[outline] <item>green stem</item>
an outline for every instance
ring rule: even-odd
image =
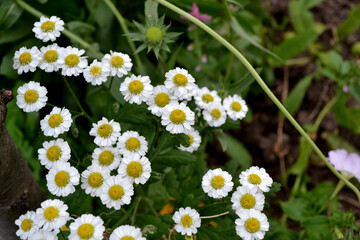
[[[336,95],[332,100],[328,102],[319,114],[316,120],[315,121],[314,126],[314,130],[315,134],[317,132],[320,125],[323,119],[332,108],[334,104],[335,104],[338,99]]]
[[[123,217],[112,227],[110,231],[112,232],[113,231],[119,226],[127,220],[131,213],[134,209],[138,203],[141,199],[140,197],[137,197]]]
[[[137,188],[138,192],[147,205],[151,212],[156,216],[158,216],[158,214],[154,208],[152,206],[148,199],[145,195],[144,190],[143,192],[142,186],[139,185],[135,188]]]
[[[141,197],[139,197],[139,199],[136,204],[135,207],[134,212],[133,210],[133,214],[131,220],[131,225],[134,225],[135,221],[135,218],[139,204],[141,200]]]
[[[313,149],[320,157],[331,171],[340,179],[345,182],[348,187],[352,189],[357,196],[360,203],[360,191],[351,183],[346,179],[337,171],[335,169],[316,145],[309,136],[297,122],[275,96],[268,87],[256,71],[241,53],[232,45],[217,33],[202,22],[174,5],[170,3],[165,0],[156,0],[157,2],[179,14],[184,16],[201,28],[213,37],[220,43],[233,53],[243,64],[253,76],[260,86],[290,122],[298,131],[309,143]]]
[[[126,36],[128,42],[132,52],[135,52],[136,50],[135,44],[134,44],[128,36],[129,31],[126,24],[124,19],[113,3],[112,4],[111,0],[104,0],[104,1],[111,11],[115,16],[117,19],[123,31]],[[137,66],[139,70],[140,74],[145,74],[145,71],[143,65],[139,56],[137,55],[139,54],[135,54],[134,56],[137,63]]]

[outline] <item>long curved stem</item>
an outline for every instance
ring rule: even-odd
[[[199,27],[201,28],[213,37],[220,43],[223,45],[239,59],[244,65],[252,75],[261,87],[270,98],[280,110],[284,115],[313,148],[313,149],[320,157],[331,171],[342,181],[351,189],[352,189],[357,196],[360,203],[360,191],[350,182],[345,178],[337,171],[335,169],[317,146],[303,129],[291,115],[276,97],[271,91],[256,71],[242,54],[232,45],[217,33],[202,22],[196,18],[187,13],[181,9],[170,3],[165,0],[155,0],[164,6],[181,15],[184,16]]]

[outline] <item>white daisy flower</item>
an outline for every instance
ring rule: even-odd
[[[29,240],[58,240],[57,235],[57,234],[51,231],[49,231],[41,229],[42,230],[40,230],[33,235],[29,237]]]
[[[161,116],[165,106],[169,104],[173,104],[177,103],[177,99],[174,95],[170,94],[169,90],[163,85],[158,86],[154,87],[151,95],[147,100],[148,110],[149,110],[155,115],[159,117]]]
[[[69,160],[71,156],[71,150],[68,143],[62,139],[59,138],[59,139],[48,141],[43,142],[43,148],[38,149],[38,157],[40,160],[41,165],[45,166],[45,168],[50,169],[51,169],[55,162],[61,162],[59,161],[65,162]]]
[[[85,69],[83,73],[85,80],[93,85],[100,85],[105,82],[107,81],[107,77],[109,76],[110,70],[108,66],[103,64],[95,59],[90,66],[89,66]]]
[[[195,87],[195,79],[189,74],[187,70],[177,67],[175,69],[171,70],[166,73],[165,74],[166,79],[164,83],[167,89],[172,93],[180,100],[191,100],[192,95],[191,94],[193,90]]]
[[[50,113],[50,114],[46,115],[45,118],[40,121],[42,131],[43,131],[45,136],[52,136],[56,138],[57,137],[61,134],[65,132],[69,131],[71,125],[73,121],[71,117],[71,114],[68,109],[64,108],[62,108],[54,107]]]
[[[124,97],[124,99],[130,103],[130,104],[134,103],[139,104],[146,101],[152,93],[153,87],[151,84],[150,78],[147,76],[140,76],[131,75],[130,77],[126,77],[124,81],[121,85],[120,87],[120,91]]]
[[[173,216],[173,219],[176,224],[175,226],[175,230],[183,235],[187,235],[189,236],[197,233],[197,227],[198,229],[201,225],[201,221],[199,213],[195,210],[189,207],[184,208],[180,208],[179,211],[176,211]]]
[[[161,125],[166,126],[166,130],[173,134],[182,133],[188,130],[191,130],[195,122],[195,115],[185,103],[182,103],[178,104],[173,104],[165,106],[162,118]]]
[[[42,16],[39,22],[35,22],[34,27],[32,30],[35,34],[35,37],[45,42],[49,41],[49,40],[53,41],[58,37],[60,36],[60,31],[64,30],[64,21],[59,18],[55,16],[53,16],[49,18]]]
[[[119,123],[112,120],[108,121],[104,116],[101,120],[96,123],[91,124],[93,125],[93,126],[89,133],[90,135],[95,137],[94,142],[96,144],[99,146],[111,146],[115,144],[117,140],[120,135],[120,129],[121,131],[120,125]]]
[[[39,229],[37,216],[35,212],[33,211],[29,211],[24,214],[20,216],[16,221],[15,219],[15,224],[20,227],[19,228],[16,232],[16,235],[21,239],[26,239],[35,233]]]
[[[139,135],[138,132],[134,131],[126,131],[120,136],[117,144],[117,148],[119,148],[119,152],[125,157],[131,158],[135,157],[138,158],[142,156],[145,156],[148,150],[148,143],[145,138],[145,137]]]
[[[265,197],[262,191],[255,187],[251,187],[246,185],[244,186],[239,186],[233,194],[231,198],[232,206],[232,207],[236,212],[239,215],[243,210],[254,209],[260,211],[262,211],[264,207],[265,201]]]
[[[37,82],[30,81],[30,82],[25,84],[17,89],[17,104],[19,108],[23,109],[24,112],[34,112],[39,110],[45,106],[48,99],[46,95],[47,95],[48,92],[46,88],[42,86]]]
[[[221,103],[221,98],[220,98],[215,90],[211,91],[206,87],[199,89],[195,94],[194,99],[195,97],[195,102],[199,108],[205,109],[209,106],[215,103]]]
[[[251,167],[245,171],[241,172],[240,176],[239,177],[240,183],[243,185],[247,185],[252,187],[254,186],[258,188],[262,191],[265,192],[269,192],[271,186],[273,182],[272,178],[269,175],[265,170],[264,168],[260,168],[256,166]]]
[[[240,218],[235,220],[237,234],[244,240],[254,240],[263,239],[265,235],[265,232],[269,230],[269,223],[267,219],[266,215],[257,210],[251,209],[249,210],[245,210],[241,212],[239,216]]]
[[[27,47],[21,47],[18,52],[17,50],[15,53],[13,58],[14,64],[13,62],[13,67],[15,70],[17,69],[18,74],[26,73],[30,71],[30,72],[34,72],[40,61],[40,54],[38,48],[34,46],[30,49],[25,48]]]
[[[228,194],[232,189],[234,184],[232,181],[232,177],[228,172],[224,171],[219,168],[212,170],[210,170],[203,176],[202,181],[202,187],[205,193],[206,193],[211,197],[217,199],[222,198],[227,196]]]
[[[91,214],[83,214],[73,222],[69,225],[70,230],[70,234],[68,238],[70,240],[102,240],[105,229],[103,220],[98,216],[95,216]]]
[[[140,228],[138,228],[128,225],[124,225],[117,227],[112,233],[109,238],[109,240],[146,240],[146,238],[142,236],[142,233]]]
[[[123,179],[122,177],[118,175],[119,176],[111,176],[107,178],[103,185],[102,190],[102,192],[100,196],[102,203],[107,206],[105,207],[112,208],[112,207],[117,210],[119,210],[120,209],[122,205],[129,204],[131,201],[131,197],[134,193],[134,188],[132,184],[127,179]]]
[[[120,78],[125,75],[127,75],[130,70],[131,72],[131,69],[133,65],[130,58],[127,54],[122,54],[124,53],[110,51],[110,54],[104,54],[106,55],[102,58],[102,62],[105,66],[106,64],[110,70],[110,76],[117,76]]]
[[[151,173],[151,165],[149,160],[145,157],[128,157],[130,158],[124,157],[126,158],[123,158],[118,169],[118,172],[121,177],[128,179],[131,183],[140,184],[145,184],[150,177]]]
[[[61,54],[63,48],[59,47],[55,42],[54,44],[42,47],[41,46],[40,52],[41,62],[40,60],[39,67],[46,72],[51,72],[58,71],[60,67],[59,62],[59,57]]]
[[[40,228],[41,226],[43,230],[49,231],[53,231],[57,234],[59,232],[61,227],[62,227],[70,218],[68,211],[67,213],[68,207],[63,201],[56,199],[52,199],[54,200],[49,199],[41,203],[41,208],[36,209],[36,213],[38,217],[38,223]]]
[[[101,185],[102,187],[104,181],[109,177],[110,177],[110,172],[108,169],[100,167],[100,166],[96,164],[92,164],[94,165],[89,166],[86,170],[82,172],[81,176],[81,180],[82,184],[81,183],[81,188],[85,190],[86,194],[90,194],[92,197],[96,197],[100,196],[101,190]]]
[[[245,117],[248,110],[248,108],[244,100],[239,96],[235,94],[234,96],[229,96],[224,99],[223,104],[224,107],[229,117],[234,120],[242,119]]]
[[[62,68],[62,75],[67,76],[79,76],[84,70],[87,67],[88,63],[86,57],[82,56],[85,52],[85,50],[71,47],[72,46],[67,46],[69,47],[63,48],[63,50],[60,55],[59,62],[60,68]]]
[[[189,141],[190,145],[191,146],[185,147],[181,145],[177,148],[183,151],[186,151],[191,153],[195,151],[199,148],[201,141],[201,137],[198,131],[193,129],[183,132],[189,137]]]
[[[79,180],[80,176],[78,170],[74,167],[71,166],[70,163],[66,162],[56,162],[49,171],[50,172],[46,175],[47,185],[47,186],[49,190],[53,195],[60,196],[67,196],[75,191],[75,187],[74,186],[79,184]]]
[[[92,164],[96,164],[103,168],[108,170],[110,171],[115,169],[119,166],[121,159],[119,151],[117,148],[109,147],[99,147],[101,148],[96,148],[92,154]]]
[[[222,125],[226,122],[226,115],[227,117],[224,107],[220,104],[222,103],[215,103],[208,106],[207,107],[203,112],[203,116],[204,118],[207,122],[209,126],[214,127],[218,127]]]

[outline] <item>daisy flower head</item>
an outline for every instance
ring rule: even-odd
[[[267,218],[266,215],[257,210],[253,209],[249,209],[251,210],[245,210],[241,212],[239,216],[240,218],[235,220],[237,234],[244,240],[254,240],[263,239],[265,235],[265,234],[269,229],[269,223]]]
[[[224,171],[219,168],[212,170],[210,170],[203,176],[202,181],[202,187],[205,193],[206,193],[211,197],[217,199],[219,199],[227,196],[228,194],[232,189],[234,184],[232,181],[232,177],[228,172]]]
[[[22,47],[17,51],[15,53],[13,59],[13,68],[17,71],[19,75],[23,73],[32,72],[34,72],[40,61],[40,54],[38,48],[34,46],[30,49],[25,48],[27,47]]]
[[[91,64],[90,66],[86,67],[86,68],[83,73],[85,80],[95,86],[96,85],[100,85],[108,80],[107,79],[107,78],[109,75],[110,70],[108,66],[103,64],[95,59]]]
[[[193,129],[185,131],[185,134],[189,137],[189,141],[190,145],[191,146],[185,147],[181,145],[177,148],[183,151],[192,152],[196,151],[199,147],[201,142],[201,137],[198,131]]]
[[[73,121],[71,117],[71,114],[68,109],[64,108],[62,108],[54,107],[50,113],[50,114],[46,115],[45,118],[40,121],[41,128],[44,133],[45,136],[52,136],[56,138],[57,137],[61,134],[65,132],[69,131],[71,125]]]
[[[93,123],[93,126],[89,133],[90,135],[95,137],[94,142],[96,144],[99,146],[111,146],[115,144],[117,140],[120,135],[120,129],[121,131],[120,125],[119,123],[112,120],[108,121],[104,116],[101,120],[96,123]]]
[[[116,76],[120,78],[125,75],[127,75],[130,70],[131,72],[131,69],[133,65],[131,60],[129,56],[120,52],[116,52],[110,51],[110,54],[105,54],[105,55],[102,59],[102,63],[108,67],[110,71],[109,74],[111,76]]]
[[[152,92],[153,88],[151,84],[150,78],[147,76],[140,76],[131,75],[130,77],[126,77],[123,83],[122,83],[120,87],[120,91],[124,97],[124,99],[130,103],[130,104],[135,103],[139,105],[140,104],[148,99]]]
[[[65,162],[69,160],[71,156],[71,150],[68,143],[62,139],[59,138],[59,139],[48,141],[43,142],[43,148],[38,149],[38,157],[40,160],[41,165],[45,166],[45,168],[50,169],[51,169],[53,165],[57,162]]]
[[[100,166],[101,167],[110,171],[117,168],[119,166],[121,159],[119,151],[117,148],[109,147],[99,147],[101,148],[96,148],[92,154],[92,164],[95,164]]]
[[[221,103],[221,98],[220,98],[215,90],[211,91],[206,87],[199,89],[198,90],[196,93],[194,93],[195,102],[199,108],[204,109],[205,109],[210,105],[211,105],[215,103]]]
[[[75,191],[75,187],[74,186],[79,184],[79,180],[80,176],[78,170],[74,167],[71,166],[70,163],[66,162],[56,162],[49,171],[47,175],[46,174],[47,186],[48,188],[51,193],[56,196],[67,196]]]
[[[85,52],[85,50],[71,47],[72,46],[67,46],[69,47],[63,48],[63,50],[60,55],[59,62],[60,68],[62,68],[62,75],[67,76],[79,76],[84,70],[87,67],[88,63],[86,57],[82,56]]]
[[[46,72],[51,72],[58,71],[60,67],[59,61],[59,57],[61,53],[63,48],[59,47],[55,42],[54,44],[42,47],[41,47],[40,51],[40,55],[41,59],[39,65],[40,68]]]
[[[58,239],[56,233],[48,230],[44,230],[42,229],[40,230],[33,235],[28,238],[30,240],[56,240]]]
[[[35,212],[33,211],[29,211],[24,214],[20,216],[16,221],[15,219],[15,224],[20,228],[16,231],[16,235],[21,239],[27,239],[37,231],[38,231],[39,227],[38,225],[37,216]]]
[[[182,68],[176,67],[175,69],[171,70],[166,73],[165,74],[166,79],[164,83],[167,89],[172,93],[180,100],[191,100],[192,95],[191,94],[192,92],[195,87],[195,79],[189,74],[187,70]]]
[[[55,16],[53,16],[49,18],[42,16],[39,22],[35,22],[34,27],[32,30],[35,34],[35,37],[45,42],[49,41],[49,40],[53,41],[58,37],[60,36],[60,31],[64,30],[64,21],[59,18]]]
[[[176,211],[173,216],[173,219],[176,224],[175,226],[175,230],[183,235],[187,235],[189,236],[197,233],[197,227],[198,229],[201,225],[201,221],[199,213],[195,210],[189,207],[184,208],[180,208],[179,211]]]
[[[23,109],[24,112],[33,112],[38,111],[45,106],[48,99],[47,96],[47,92],[48,92],[46,88],[42,86],[37,82],[30,81],[30,82],[23,85],[18,88],[17,91],[18,95],[17,96],[17,104],[19,108]]]
[[[91,214],[83,214],[73,222],[71,223],[69,227],[70,231],[69,240],[102,240],[103,238],[103,233],[105,230],[104,223],[103,221],[99,216],[95,216]]]
[[[119,149],[120,155],[121,153],[124,157],[128,157],[130,158],[134,157],[138,158],[145,155],[147,153],[148,149],[148,143],[145,138],[145,137],[139,135],[138,132],[134,131],[125,131],[119,138],[119,140],[117,144],[117,148]]]
[[[271,186],[273,182],[272,178],[269,175],[265,170],[264,168],[260,168],[256,166],[253,166],[248,169],[242,172],[241,173],[239,177],[241,185],[246,185],[252,187],[256,187],[260,189],[261,191],[265,192],[269,192]]]
[[[102,202],[106,207],[111,208],[113,207],[114,209],[118,210],[120,209],[122,205],[129,204],[131,201],[131,197],[134,193],[134,188],[132,184],[127,179],[123,179],[121,176],[117,175],[118,176],[111,176],[105,180],[100,197]]]
[[[145,184],[150,177],[151,173],[151,165],[149,160],[145,157],[128,157],[130,158],[125,157],[120,164],[118,171],[119,175],[124,178],[127,179],[132,183],[139,184]]]
[[[244,100],[239,96],[235,94],[236,95],[226,97],[223,102],[224,107],[229,117],[234,120],[242,119],[245,117],[248,110],[248,108]]]
[[[111,233],[109,240],[146,240],[146,238],[142,236],[142,234],[141,229],[133,226],[127,225],[123,225],[118,227]]]
[[[38,223],[40,228],[41,226],[43,230],[49,231],[53,231],[57,234],[59,232],[61,227],[70,219],[69,213],[67,212],[68,208],[68,207],[63,201],[56,199],[52,199],[54,200],[49,199],[41,203],[41,207],[36,210],[36,213],[38,217]]]
[[[164,111],[162,115],[162,119],[161,124],[164,126],[166,126],[166,130],[173,134],[182,133],[183,133],[188,130],[191,130],[195,122],[195,115],[185,103],[176,104],[178,103],[174,104],[170,104],[166,106],[165,105]]]
[[[169,90],[163,85],[158,86],[154,87],[151,95],[147,100],[148,110],[149,110],[155,115],[159,117],[161,116],[165,106],[172,104],[177,103],[177,101],[176,97],[172,94],[170,94]]]
[[[224,108],[221,103],[215,103],[206,107],[206,108],[203,112],[203,116],[204,118],[207,122],[209,126],[214,127],[218,127],[222,125],[226,122],[226,113]]]
[[[81,183],[81,188],[85,190],[86,194],[90,194],[93,198],[94,197],[100,196],[101,190],[101,185],[102,187],[104,181],[109,177],[110,177],[110,172],[108,169],[100,167],[100,166],[96,164],[92,164],[94,165],[89,166],[86,170],[82,172],[81,176],[81,180],[82,184]]]
[[[233,194],[231,198],[232,206],[232,207],[236,212],[239,215],[243,210],[254,209],[260,211],[262,211],[264,207],[265,201],[265,197],[262,191],[255,187],[251,187],[246,185],[244,186],[239,186]]]

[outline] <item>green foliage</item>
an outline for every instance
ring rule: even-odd
[[[357,30],[360,25],[360,17],[359,19],[360,11],[360,5],[358,5],[351,9],[351,10],[349,13],[349,15],[345,22],[338,26],[337,31],[338,36],[341,41],[345,39],[348,36]]]

